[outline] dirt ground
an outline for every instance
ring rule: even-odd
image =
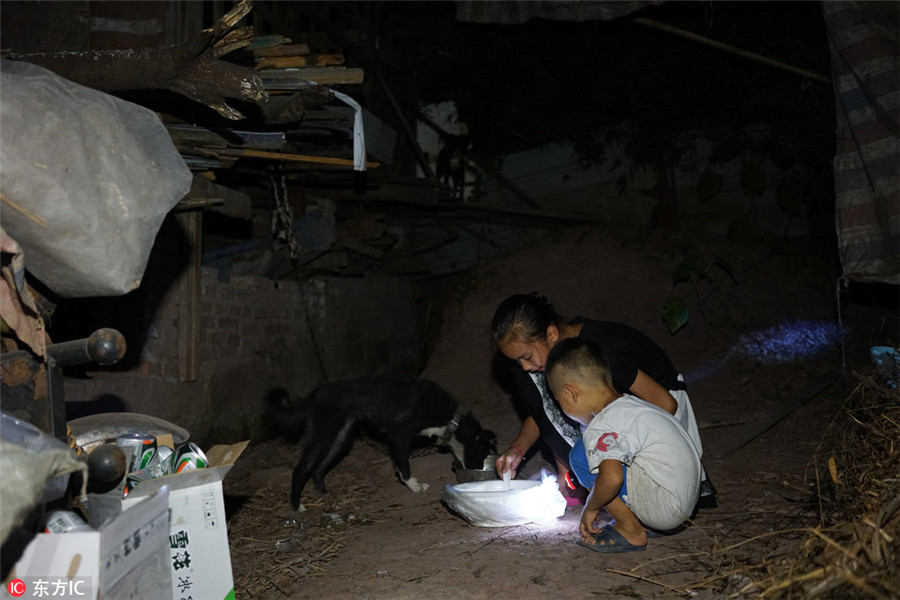
[[[236,596],[239,600],[297,598],[446,599],[582,597],[632,598],[691,597],[704,599],[753,597],[747,567],[791,558],[802,540],[795,530],[815,520],[813,462],[821,457],[821,437],[853,386],[846,373],[868,360],[867,347],[897,338],[895,309],[842,303],[839,314],[834,273],[817,276],[763,247],[737,245],[723,240],[688,241],[663,235],[600,229],[573,231],[487,265],[476,274],[435,285],[435,315],[442,325],[422,376],[440,382],[496,436],[501,451],[512,441],[521,422],[513,400],[494,376],[494,356],[489,341],[489,321],[497,304],[510,293],[538,291],[548,296],[563,315],[623,321],[644,331],[662,345],[685,376],[702,436],[704,464],[718,491],[718,507],[700,511],[691,526],[677,535],[651,540],[645,553],[598,555],[574,544],[581,507],[570,507],[554,526],[474,527],[440,503],[440,489],[456,482],[450,454],[419,449],[412,460],[413,475],[431,485],[427,492],[412,493],[396,479],[389,459],[376,444],[360,439],[326,479],[331,493],[321,496],[311,484],[305,491],[306,513],[294,513],[287,500],[296,447],[276,440],[254,441],[225,480]],[[662,305],[672,294],[684,297],[692,314],[688,325],[672,336],[662,319]],[[688,283],[673,284],[672,273],[687,255],[701,268],[694,292]],[[775,351],[760,342],[805,320],[825,326],[810,325]],[[549,464],[539,452],[529,459],[520,477],[537,477]],[[820,352],[776,364],[776,355],[814,349],[821,341],[831,343]],[[839,317],[848,332],[836,338],[826,330],[837,325]]]

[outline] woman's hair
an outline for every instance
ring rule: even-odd
[[[528,342],[546,339],[547,328],[551,325],[559,326],[560,318],[555,309],[547,298],[535,292],[529,294],[515,294],[502,301],[496,310],[491,323],[492,334],[494,342],[498,344],[508,339],[513,339],[524,342]]]
[[[565,381],[576,381],[585,384],[601,382],[611,390],[615,390],[607,357],[605,352],[601,346],[589,340],[577,337],[560,340],[550,351],[546,359],[545,374],[548,383],[552,386]]]

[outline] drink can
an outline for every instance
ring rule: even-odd
[[[189,470],[208,467],[209,463],[207,458],[200,448],[192,442],[188,442],[178,447],[175,451],[172,458],[172,473],[179,473]]]
[[[141,480],[135,476],[128,474],[125,478],[123,492],[123,497],[127,497],[128,495]]]
[[[55,534],[77,532],[94,531],[78,514],[70,510],[54,510],[46,515],[44,523],[44,533],[50,533]]]
[[[129,465],[129,472],[139,471],[147,467],[157,452],[156,437],[150,434],[134,433],[127,433],[119,436],[116,440],[116,445],[125,448],[131,448],[132,453]]]
[[[157,447],[156,455],[149,465],[149,470],[153,478],[162,477],[168,475],[172,472],[172,457],[174,453],[172,449],[167,446],[163,445]]]
[[[152,475],[149,469],[145,469],[130,473],[125,477],[123,491],[123,497],[125,497],[141,482],[152,478]]]

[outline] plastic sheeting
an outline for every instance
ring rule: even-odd
[[[4,542],[14,529],[22,525],[30,514],[38,506],[62,496],[66,489],[69,474],[79,471],[83,474],[83,481],[87,481],[87,465],[76,459],[73,451],[64,444],[30,424],[4,413],[0,413],[0,470],[3,474],[3,484],[0,488],[0,542]]]
[[[900,4],[893,2],[822,1],[831,55],[837,122],[837,150],[834,162],[836,205],[836,225],[844,279],[900,284],[900,111],[900,56],[897,51],[900,46]]]
[[[192,176],[155,112],[65,79],[43,68],[24,62],[0,60],[0,122],[3,134],[0,138],[0,190],[3,206],[3,228],[24,250],[26,269],[61,297],[117,296],[139,287],[157,233],[165,216],[190,190]]]
[[[456,0],[456,20],[480,23],[522,24],[534,19],[545,19],[571,21],[612,20],[644,8],[661,4],[666,0],[579,0],[575,1],[547,0]]]

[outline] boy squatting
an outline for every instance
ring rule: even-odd
[[[564,412],[582,425],[588,472],[572,463],[578,479],[591,489],[581,515],[578,544],[604,554],[645,550],[649,531],[672,532],[688,519],[697,501],[701,470],[700,457],[694,444],[672,415],[654,405],[628,394],[621,395],[614,390],[603,349],[585,339],[571,338],[559,341],[548,356],[545,370],[548,384]],[[594,523],[602,507],[615,519],[613,523],[598,528]]]

